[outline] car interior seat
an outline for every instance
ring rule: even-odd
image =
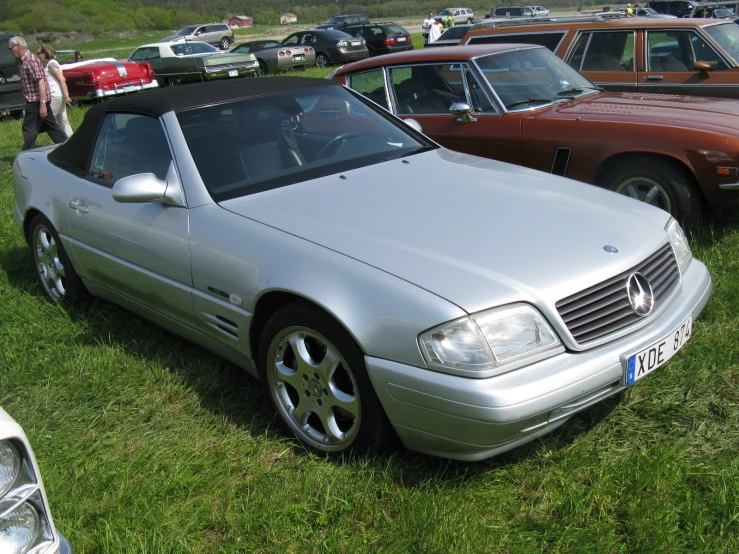
[[[243,119],[246,131],[246,136],[239,149],[239,157],[245,172],[245,179],[252,179],[267,176],[304,163],[295,138],[290,132],[290,115],[276,108],[265,106],[246,111],[243,115]]]

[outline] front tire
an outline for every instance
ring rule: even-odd
[[[29,242],[34,260],[37,279],[45,295],[54,302],[64,304],[72,303],[86,298],[88,293],[82,281],[74,269],[59,238],[57,233],[47,218],[40,214],[36,214],[31,221]]]
[[[330,62],[327,55],[323,53],[320,53],[316,55],[316,66],[321,68],[328,67]]]
[[[692,228],[699,222],[702,210],[702,199],[697,191],[692,176],[683,168],[674,163],[663,160],[641,157],[635,157],[619,163],[605,174],[605,184],[611,190],[651,204],[668,212],[679,221],[684,228]]]
[[[347,331],[325,312],[306,302],[300,301],[288,305],[277,311],[268,321],[261,335],[259,353],[259,371],[269,399],[285,425],[303,444],[322,454],[338,456],[351,451],[362,454],[377,452],[390,441],[392,430],[367,373],[363,353]]]
[[[220,44],[220,49],[226,51],[229,47],[231,43],[230,39],[226,37],[225,37],[221,39]]]

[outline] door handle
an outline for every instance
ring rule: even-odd
[[[664,77],[662,76],[664,75],[647,75],[645,78],[645,80],[654,81],[662,81]]]
[[[80,212],[87,213],[89,212],[89,208],[84,204],[84,201],[80,200],[69,201],[69,207]]]

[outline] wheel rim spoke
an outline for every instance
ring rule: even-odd
[[[288,366],[283,362],[277,362],[275,368],[276,366],[277,373],[276,377],[282,381],[292,386],[298,390],[300,385],[301,379],[298,371],[294,370]]]
[[[637,200],[641,200],[639,193],[636,189],[636,187],[632,184],[630,184],[626,189],[628,196],[629,196]]]
[[[660,191],[658,187],[653,186],[649,191],[643,198],[644,201],[650,204],[654,204],[655,200],[659,200],[660,195]]]

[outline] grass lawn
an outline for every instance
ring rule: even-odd
[[[113,305],[97,301],[66,311],[45,300],[35,279],[31,255],[11,217],[13,198],[11,164],[22,143],[20,120],[0,121],[0,306],[0,404],[24,427],[34,448],[47,489],[55,523],[79,553],[159,553],[326,552],[493,553],[565,552],[608,553],[739,552],[739,209],[718,214],[692,238],[694,254],[707,264],[715,281],[712,300],[695,324],[693,340],[665,367],[616,398],[578,415],[558,431],[506,454],[480,463],[457,463],[398,450],[376,458],[334,462],[309,454],[277,427],[274,414],[267,409],[260,384],[230,364]],[[70,109],[72,127],[78,127],[85,108]]]

